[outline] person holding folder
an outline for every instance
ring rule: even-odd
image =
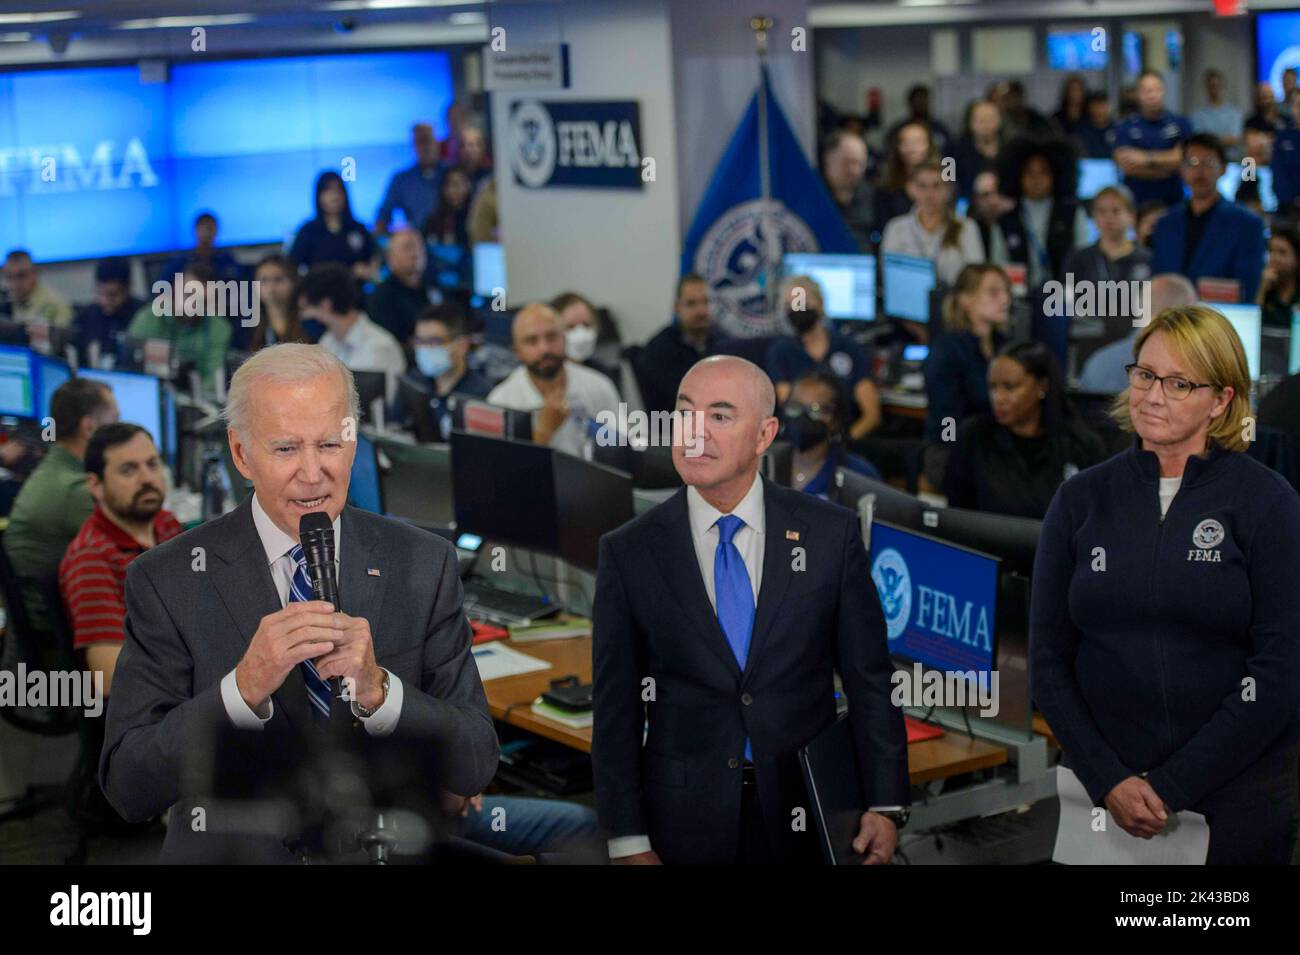
[[[678,387],[679,426],[693,429],[672,447],[674,463],[686,486],[666,502],[601,538],[593,616],[594,692],[593,764],[598,813],[615,862],[722,864],[817,862],[819,847],[797,751],[836,720],[834,671],[841,673],[866,806],[852,847],[871,864],[891,861],[909,800],[906,741],[901,712],[890,703],[892,665],[887,652],[885,624],[856,517],[851,511],[770,483],[758,475],[759,459],[777,432],[774,385],[756,365],[734,356],[714,356],[695,364]]]
[[[1183,809],[1203,815],[1209,830],[1207,863],[1284,864],[1291,861],[1300,815],[1300,587],[1300,499],[1283,478],[1246,455],[1250,380],[1242,345],[1224,316],[1202,305],[1165,309],[1137,336],[1127,390],[1117,399],[1116,418],[1137,436],[1131,449],[1070,479],[1059,489],[1045,518],[1034,567],[1030,623],[1031,688],[1034,700],[1063,746],[1062,762],[1114,824],[1136,838],[1152,839]]]

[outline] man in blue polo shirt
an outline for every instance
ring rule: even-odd
[[[375,232],[380,235],[388,234],[394,211],[400,208],[409,226],[419,229],[437,206],[442,172],[439,162],[439,147],[432,126],[426,123],[417,123],[413,128],[413,144],[416,155],[416,164],[395,174],[391,179],[376,218]]]
[[[1217,181],[1225,166],[1225,152],[1217,137],[1209,133],[1196,133],[1183,143],[1182,177],[1191,192],[1190,199],[1171,208],[1158,222],[1152,237],[1152,272],[1157,273],[1174,272],[1185,275],[1193,284],[1202,278],[1234,279],[1239,285],[1239,302],[1255,302],[1265,254],[1264,224],[1260,217],[1242,206],[1222,198],[1217,189]]]
[[[1116,147],[1113,157],[1137,205],[1150,200],[1157,200],[1171,206],[1183,201],[1183,188],[1179,173],[1181,158],[1180,143],[1193,132],[1187,119],[1165,110],[1165,86],[1161,74],[1147,70],[1140,76],[1137,88],[1138,110],[1121,120],[1116,129]]]

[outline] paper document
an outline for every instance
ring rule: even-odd
[[[482,681],[548,669],[552,665],[545,661],[514,650],[499,643],[490,643],[474,647],[472,653]]]
[[[1054,862],[1076,865],[1204,865],[1207,857],[1210,833],[1204,815],[1188,811],[1174,813],[1162,834],[1148,840],[1129,835],[1103,807],[1099,813],[1074,771],[1059,765],[1056,770],[1057,789],[1060,803],[1060,817],[1053,857]],[[1105,830],[1095,829],[1097,818],[1104,818]]]

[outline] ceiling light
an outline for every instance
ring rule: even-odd
[[[77,18],[81,15],[80,11],[49,11],[45,12],[15,13],[0,13],[0,25],[20,23],[24,24],[50,22]]]
[[[253,22],[257,19],[253,14],[223,14],[204,16],[175,16],[132,19],[119,22],[115,28],[124,30],[203,27],[235,25]]]

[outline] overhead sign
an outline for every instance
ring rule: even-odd
[[[571,101],[547,102],[527,98],[511,104],[507,149],[514,179],[521,186],[532,189],[561,187],[639,190],[643,188],[641,135],[639,119],[639,103],[635,101]]]
[[[503,91],[527,89],[563,89],[569,87],[568,44],[513,47],[507,50],[495,50],[488,46],[483,48],[483,83],[486,90]]]

